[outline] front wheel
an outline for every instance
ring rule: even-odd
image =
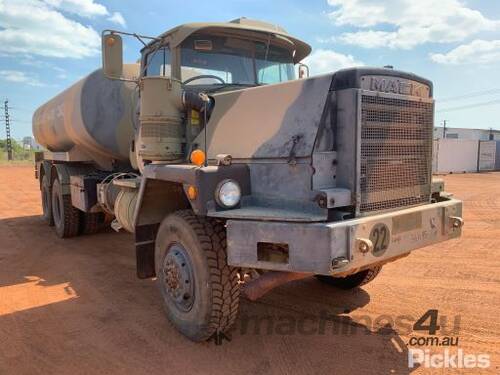
[[[237,269],[230,267],[227,263],[226,244],[226,236],[223,224],[207,218],[198,217],[190,210],[181,210],[166,217],[161,224],[158,231],[155,248],[155,262],[157,281],[163,300],[167,316],[176,328],[183,334],[190,339],[198,342],[207,340],[215,335],[227,332],[233,325],[238,312],[239,298],[239,289]]]
[[[316,275],[316,278],[320,281],[326,284],[331,285],[338,288],[346,290],[355,288],[366,284],[372,281],[379,273],[382,267],[383,266],[375,266],[375,267],[361,271],[357,273],[344,277],[337,277],[321,275]]]

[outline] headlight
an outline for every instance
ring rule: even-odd
[[[218,188],[217,186],[215,197],[218,204],[226,208],[231,208],[235,206],[239,203],[241,196],[241,190],[239,185],[236,181],[227,179],[219,183]]]

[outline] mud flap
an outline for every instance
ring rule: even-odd
[[[141,279],[151,278],[156,276],[155,269],[155,244],[156,234],[158,230],[159,224],[154,224],[150,225],[136,226],[135,237],[136,259],[136,265],[137,277]]]

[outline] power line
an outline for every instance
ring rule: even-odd
[[[467,99],[472,97],[488,95],[500,93],[500,89],[498,88],[494,88],[496,89],[480,90],[482,91],[472,92],[470,93],[457,96],[450,97],[446,97],[442,99],[436,99],[437,102],[446,102],[456,100]]]
[[[25,107],[22,107],[17,106],[13,107],[10,107],[10,109],[25,111],[31,112],[35,110],[33,109],[29,109]]]
[[[455,107],[451,107],[438,110],[435,112],[447,112],[472,108],[483,106],[494,105],[492,104],[500,103],[500,99],[495,99],[497,100],[494,100],[483,102],[476,103],[468,105],[459,106]]]
[[[23,124],[31,124],[32,122],[28,120],[16,120],[11,117],[13,116],[9,116],[9,120],[12,122]],[[5,117],[1,116],[0,115],[0,120],[5,121],[6,119]]]

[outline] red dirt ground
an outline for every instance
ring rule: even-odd
[[[61,241],[42,220],[39,192],[32,167],[0,166],[0,374],[76,374],[141,373],[280,374],[335,374],[432,373],[423,367],[408,369],[407,344],[411,336],[424,336],[399,325],[387,325],[387,320],[407,315],[407,326],[429,309],[438,309],[440,315],[448,318],[447,326],[450,330],[455,316],[460,316],[459,333],[459,347],[466,353],[491,355],[490,369],[469,372],[498,374],[500,354],[500,193],[500,173],[470,174],[445,176],[447,190],[464,200],[465,224],[463,238],[420,250],[405,258],[386,266],[376,280],[361,288],[346,292],[335,290],[312,279],[294,282],[276,289],[257,302],[241,301],[241,314],[230,341],[217,346],[213,343],[195,344],[178,334],[165,318],[154,280],[138,280],[135,275],[135,257],[131,234],[109,232]],[[329,316],[324,332],[309,333],[323,310]],[[255,332],[256,317],[264,318],[260,334]],[[422,347],[441,354],[444,347]],[[268,335],[269,322],[274,323],[274,330]],[[290,328],[305,328],[290,335]],[[437,373],[453,373],[449,369]],[[445,336],[441,329],[436,336]]]

